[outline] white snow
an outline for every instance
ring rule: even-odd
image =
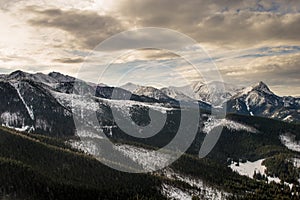
[[[98,103],[94,100],[97,99],[104,104],[118,108],[124,112],[128,113],[130,108],[135,105],[142,106],[144,106],[160,112],[165,113],[170,110],[172,110],[172,108],[165,107],[158,103],[149,104],[151,103],[140,102],[129,100],[115,100],[102,98],[94,97],[85,97],[78,95],[61,93],[57,92],[52,92],[52,93],[57,100],[63,105],[70,108],[73,107],[71,106],[80,108],[81,107],[87,110],[92,110],[96,111],[99,110],[99,103]]]
[[[4,123],[5,121],[5,126],[9,126],[11,123],[11,125],[13,124],[17,124],[18,122],[18,114],[16,113],[5,112],[1,114],[1,119]]]
[[[247,176],[251,178],[253,178],[254,173],[255,171],[260,173],[261,174],[265,174],[266,167],[263,164],[262,166],[262,162],[265,160],[263,159],[261,159],[254,162],[252,162],[248,161],[244,163],[240,162],[239,161],[239,166],[237,166],[237,163],[233,162],[229,167],[234,171],[238,172],[241,175]]]
[[[173,87],[171,86],[167,88],[162,88],[161,91],[168,96],[174,99],[184,101],[196,101],[196,100],[186,95],[180,91],[177,90],[176,87]]]
[[[76,136],[79,136],[81,138],[92,138],[103,139],[103,138],[102,135],[101,137],[99,133],[95,133],[91,131],[87,130],[78,130],[77,128],[76,132]]]
[[[92,155],[96,156],[99,155],[99,149],[94,141],[95,140],[82,140],[76,141],[78,140],[74,141],[76,140],[70,140],[69,142],[73,148],[75,148],[81,150],[86,153]]]
[[[151,104],[147,103],[134,101],[130,100],[120,100],[102,99],[100,98],[102,101],[108,103],[108,105],[113,106],[122,110],[128,110],[129,112],[129,108],[135,105],[147,107],[160,112],[163,113],[168,113],[166,112],[174,109],[172,108],[165,107],[158,103]]]
[[[36,128],[39,128],[43,130],[48,130],[50,133],[52,128],[51,125],[48,124],[47,120],[40,119],[36,119],[36,125],[35,123]]]
[[[170,97],[168,96],[160,90],[156,88],[149,86],[139,86],[139,87],[131,93],[138,95],[142,95],[153,98],[158,100],[165,99],[170,99]]]
[[[85,97],[85,98],[79,95],[62,93],[58,92],[51,91],[53,96],[64,106],[68,108],[83,108],[87,110],[91,110],[96,111],[99,109],[99,104],[96,102],[91,98]]]
[[[290,160],[293,164],[295,166],[293,167],[300,168],[300,158],[293,158]]]
[[[281,183],[281,180],[277,177],[273,177],[267,176],[265,172],[267,168],[263,165],[262,166],[262,162],[266,159],[262,159],[252,162],[248,161],[244,163],[240,162],[238,167],[236,162],[232,162],[229,166],[232,170],[240,174],[241,175],[246,176],[252,179],[255,172],[258,173],[258,171],[261,175],[265,175],[267,178],[269,183],[273,181],[276,183]],[[284,184],[290,186],[288,187],[292,188],[292,184],[291,184],[284,182]]]
[[[174,180],[178,180],[186,183],[193,187],[197,187],[197,190],[193,190],[185,191],[186,196],[192,195],[205,197],[205,199],[208,199],[221,200],[230,194],[227,193],[211,187],[206,184],[200,179],[177,173],[175,173],[172,169],[168,168],[165,169],[160,171],[157,173],[161,173],[169,179]],[[183,191],[179,191],[181,189],[178,189],[175,191],[170,190],[174,192],[171,193],[177,193],[175,192],[178,191],[181,195]]]
[[[290,115],[286,116],[283,120],[284,121],[290,122],[293,121],[293,117]]]
[[[300,142],[295,140],[295,136],[290,134],[283,134],[285,135],[280,135],[279,137],[283,145],[284,144],[288,149],[298,152],[300,152]]]
[[[253,112],[250,110],[249,101],[249,97],[251,96],[247,96],[247,99],[246,97],[245,102],[247,109],[251,116],[253,116]]]
[[[206,133],[210,133],[213,128],[220,126],[226,127],[231,130],[238,130],[236,131],[244,130],[251,133],[255,133],[259,132],[254,128],[237,122],[231,120],[223,119],[217,119],[213,117],[210,117],[205,123],[204,121],[204,125],[203,132]]]
[[[162,184],[162,190],[161,190],[163,195],[167,197],[168,199],[181,200],[191,200],[192,198],[192,196],[187,192],[185,192],[180,189],[170,185],[164,184]]]
[[[253,90],[253,86],[249,86],[241,90],[238,94],[240,96],[246,95],[251,91]]]
[[[114,148],[130,158],[134,161],[141,165],[145,170],[150,171],[154,171],[168,165],[170,160],[173,158],[170,154],[158,152],[159,151],[150,150],[143,148],[137,147],[130,145],[115,145]]]
[[[13,83],[15,84],[10,83],[16,90],[18,94],[19,97],[27,110],[28,113],[31,119],[34,120],[34,115],[32,107],[29,107],[26,103],[23,97],[20,92],[19,88],[18,87],[18,83]]]
[[[17,131],[24,132],[25,132],[25,131],[30,133],[30,132],[34,131],[34,127],[32,126],[25,125],[24,127],[24,125],[21,127],[14,127],[6,124],[2,124],[2,126],[6,126],[5,127],[13,129]]]

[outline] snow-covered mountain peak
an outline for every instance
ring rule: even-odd
[[[262,94],[274,95],[274,94],[264,82],[261,81],[251,86],[246,87],[239,91],[237,95],[239,96],[248,95],[248,94],[253,92],[257,93],[258,92]]]
[[[264,82],[260,81],[260,82],[254,85],[253,89],[257,90],[258,91],[263,92],[267,94],[274,94]]]

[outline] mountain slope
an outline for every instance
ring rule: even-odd
[[[189,98],[203,101],[211,104],[212,103],[215,105],[220,105],[226,101],[235,94],[241,88],[234,85],[221,82],[214,81],[206,84],[202,82],[195,82],[189,85],[184,86],[180,87],[170,87],[168,88],[174,96],[177,96],[182,97],[183,95]]]
[[[236,113],[253,115],[257,116],[261,116],[283,120],[292,121],[299,121],[300,117],[299,113],[300,109],[299,99],[291,97],[280,97],[274,94],[268,87],[265,83],[260,82],[252,86],[246,88],[240,91],[235,95],[227,102],[227,106],[228,112],[232,112]]]
[[[61,147],[44,142],[52,138],[45,139],[29,135],[25,135],[5,128],[0,127],[0,142],[1,146],[0,155],[0,175],[1,187],[0,194],[13,194],[22,199],[111,199],[122,198],[120,199],[134,198],[137,194],[142,198],[155,198],[162,199],[163,197],[158,190],[159,180],[149,176],[150,175],[121,173],[103,165],[94,159],[83,154],[72,150],[66,145]]]

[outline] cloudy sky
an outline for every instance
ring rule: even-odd
[[[0,73],[8,73],[18,69],[30,72],[46,72],[57,71],[75,76],[80,69],[81,77],[94,81],[102,75],[101,81],[115,86],[117,82],[124,83],[128,81],[144,84],[152,84],[156,86],[175,85],[184,85],[184,80],[193,81],[203,81],[199,75],[192,70],[191,64],[177,53],[187,51],[193,60],[202,70],[217,73],[213,66],[217,68],[223,80],[227,82],[239,85],[247,85],[262,81],[268,84],[273,91],[280,95],[293,95],[300,96],[300,2],[296,0],[237,0],[233,1],[227,0],[220,1],[216,0],[161,0],[117,0],[113,1],[95,0],[54,0],[50,1],[40,0],[0,0]],[[150,32],[138,32],[144,27],[154,27],[170,29],[178,32],[178,37],[174,38],[168,34]],[[195,52],[195,48],[183,47],[182,34],[191,38],[202,48],[201,54]],[[104,48],[100,45],[109,38],[131,29],[131,33],[116,40]],[[147,43],[152,49],[134,49],[132,43]],[[162,44],[168,49],[154,49]],[[169,50],[173,48],[180,50],[175,53]],[[107,69],[107,62],[111,63]],[[112,61],[112,55],[116,55]]]

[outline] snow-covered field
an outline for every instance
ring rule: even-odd
[[[241,175],[247,176],[251,178],[253,178],[255,171],[258,173],[265,174],[266,167],[263,164],[262,166],[262,161],[263,163],[264,159],[261,159],[254,162],[252,162],[248,161],[244,163],[240,162],[238,166],[236,162],[234,162],[230,165],[229,166],[232,170],[237,172]]]
[[[229,166],[232,170],[240,174],[241,175],[248,176],[248,177],[253,179],[253,176],[255,172],[258,173],[258,171],[261,175],[265,175],[267,178],[269,183],[273,181],[277,183],[279,183],[282,181],[279,179],[280,178],[267,176],[265,172],[267,168],[263,165],[262,166],[262,162],[266,159],[261,159],[253,162],[248,161],[244,163],[241,162],[240,161],[238,167],[236,162],[234,162],[230,165]],[[288,183],[287,185],[289,185]]]
[[[240,123],[225,119],[217,119],[213,117],[210,117],[204,124],[203,132],[208,133],[216,127],[221,126],[226,127],[231,130],[235,130],[239,131],[242,130],[253,133],[259,132],[254,128]]]

